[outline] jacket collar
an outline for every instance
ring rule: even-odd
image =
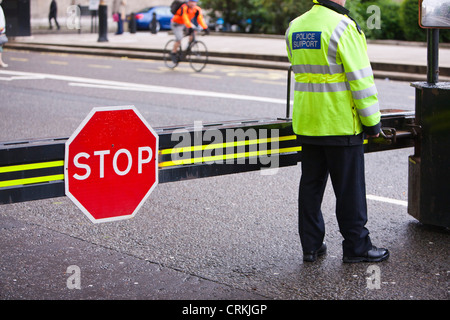
[[[326,7],[341,14],[347,15],[349,14],[349,10],[342,6],[332,1],[326,0],[318,0],[313,2],[317,2],[318,4]]]
[[[341,14],[345,15],[353,21],[355,22],[357,29],[360,34],[362,34],[361,28],[360,27],[358,23],[349,15],[350,11],[344,7],[332,1],[326,0],[314,0],[313,2],[317,4],[321,5],[330,9]]]

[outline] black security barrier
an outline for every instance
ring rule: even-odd
[[[292,122],[288,119],[260,119],[256,120],[238,121],[154,128],[159,137],[159,153],[158,160],[159,183],[164,183],[251,171],[275,169],[295,165],[301,160],[301,149],[292,130]],[[4,204],[65,196],[64,178],[64,165],[65,143],[69,138],[57,138],[25,141],[6,142],[0,143],[0,204]],[[415,113],[398,110],[384,110],[382,114],[383,137],[365,141],[365,152],[372,152],[410,147],[414,146],[415,137],[413,127]]]

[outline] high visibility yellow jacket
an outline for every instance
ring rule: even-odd
[[[374,82],[373,74],[367,52],[367,46],[365,36],[356,23],[348,15],[348,10],[343,7],[325,0],[314,0],[315,4],[310,11],[293,20],[286,32],[287,53],[295,75],[295,83],[293,117],[293,128],[295,133],[301,136],[312,137],[360,136],[363,131],[369,134],[376,134],[380,132],[380,114],[376,88]]]

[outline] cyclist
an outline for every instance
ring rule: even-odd
[[[205,31],[207,35],[209,32],[208,27],[205,22],[202,13],[201,8],[197,4],[198,0],[189,0],[188,2],[181,5],[181,6],[173,17],[171,21],[171,27],[174,33],[175,37],[175,43],[172,52],[171,57],[174,63],[178,62],[177,61],[176,53],[181,43],[184,33],[184,29],[187,28],[190,37],[189,42],[193,41],[195,33],[195,26],[193,21],[196,21]]]

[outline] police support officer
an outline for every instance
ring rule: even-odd
[[[323,242],[325,230],[321,209],[321,203],[329,174],[336,197],[336,214],[340,231],[343,237],[343,262],[378,262],[389,258],[389,250],[373,246],[366,227],[367,217],[363,145],[364,133],[369,137],[379,136],[381,126],[378,100],[371,67],[367,54],[366,38],[357,23],[348,16],[349,11],[344,7],[346,0],[313,0],[314,4],[311,10],[292,21],[286,33],[287,52],[295,74],[295,86],[293,116],[293,128],[302,146],[302,174],[299,190],[299,229],[304,261],[313,261],[326,252],[326,246]]]

